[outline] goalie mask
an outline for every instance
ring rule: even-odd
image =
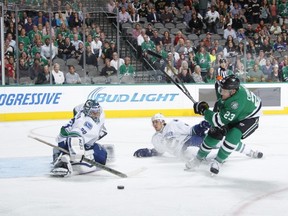
[[[83,109],[84,114],[92,118],[95,122],[99,122],[99,119],[102,112],[102,108],[98,102],[98,101],[90,99],[88,99],[85,103]]]

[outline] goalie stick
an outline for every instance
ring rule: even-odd
[[[101,164],[97,162],[84,157],[83,160],[84,161],[101,169],[111,173],[118,176],[122,178],[126,178],[129,177],[125,174],[121,172],[106,166],[106,165]],[[65,149],[50,143],[43,140],[39,138],[28,135],[28,137],[38,141],[44,144],[48,145],[57,149],[67,154],[70,154],[68,153],[70,152]]]
[[[189,92],[184,84],[181,79],[177,79],[179,83],[178,83],[164,71],[162,69],[158,69],[164,74],[164,76],[176,85],[193,103],[196,103],[195,99],[191,96],[190,92]],[[151,55],[161,59],[165,61],[166,63],[167,61],[167,60],[163,58],[162,57],[162,56],[158,54],[153,51],[149,50],[147,50],[147,53]],[[177,75],[173,70],[172,72],[176,75]],[[180,82],[181,86],[179,84]]]

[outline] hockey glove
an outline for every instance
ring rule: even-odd
[[[144,149],[139,149],[136,151],[135,152],[133,155],[133,156],[138,157],[148,157],[157,156],[158,154],[156,150],[154,149],[142,148]]]
[[[208,103],[204,101],[202,101],[194,103],[193,108],[194,108],[194,112],[197,114],[204,115],[204,111],[208,109],[209,109],[209,107]]]

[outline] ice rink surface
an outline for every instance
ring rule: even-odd
[[[260,120],[260,128],[243,142],[255,149],[261,150],[264,154],[264,159],[252,159],[238,153],[234,152],[221,168],[218,176],[211,177],[208,164],[204,164],[195,172],[184,172],[184,162],[170,156],[146,158],[136,158],[132,156],[135,150],[144,147],[152,148],[150,141],[151,137],[154,132],[149,118],[131,119],[107,119],[106,124],[109,134],[99,142],[103,144],[115,144],[116,162],[107,165],[131,176],[126,179],[122,179],[105,171],[99,171],[88,175],[74,176],[67,178],[53,178],[49,176],[52,148],[28,137],[29,134],[55,144],[55,139],[61,126],[68,121],[40,121],[8,122],[0,123],[1,138],[0,149],[0,216],[29,216],[33,215],[42,216],[79,216],[178,216],[230,216],[234,215],[243,216],[288,216],[288,144],[287,140],[288,126],[288,116],[263,116]],[[178,118],[192,125],[201,121],[202,117],[180,118]],[[117,190],[118,185],[126,186],[124,190]],[[216,155],[213,151],[210,156]]]

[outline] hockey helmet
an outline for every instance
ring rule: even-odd
[[[95,121],[99,121],[99,118],[101,114],[102,110],[102,109],[99,103],[98,102],[98,101],[92,99],[88,99],[85,103],[83,109],[84,114],[89,116]]]
[[[231,90],[233,89],[238,90],[240,85],[240,80],[234,75],[230,75],[226,77],[221,80],[220,85],[221,89]]]
[[[164,115],[160,114],[162,113],[158,113],[154,115],[153,115],[151,119],[152,122],[156,120],[158,120],[162,122],[165,122],[165,118]]]

